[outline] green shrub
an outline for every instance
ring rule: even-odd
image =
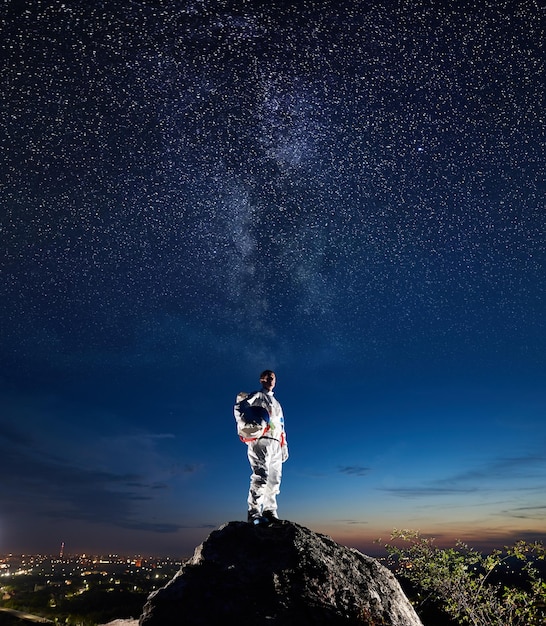
[[[398,576],[410,582],[417,589],[420,600],[431,599],[448,615],[461,625],[484,626],[544,626],[546,622],[546,584],[538,568],[539,561],[544,560],[546,551],[542,544],[519,541],[513,546],[485,555],[460,542],[453,548],[440,548],[434,545],[434,539],[423,537],[418,531],[404,530],[394,530],[390,541],[401,541],[403,545],[386,544],[390,562]],[[509,563],[513,565],[519,564],[518,577],[506,584],[507,576],[503,569]]]

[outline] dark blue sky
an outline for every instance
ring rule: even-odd
[[[0,552],[67,550],[186,554],[221,522],[245,518],[248,471],[244,445],[237,440],[231,406],[238,391],[256,389],[259,371],[267,367],[278,371],[277,395],[285,410],[291,457],[285,467],[279,514],[364,550],[393,528],[412,527],[447,541],[455,537],[480,545],[543,537],[546,518],[544,144],[544,10],[537,2],[247,2],[173,1],[165,2],[6,2],[1,10],[2,92],[0,306],[2,368],[0,390]]]

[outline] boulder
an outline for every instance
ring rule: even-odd
[[[139,621],[140,626],[225,626],[231,623],[244,626],[423,626],[391,571],[374,559],[355,550],[339,545],[326,535],[316,533],[298,524],[284,521],[270,526],[256,526],[242,522],[230,522],[212,533],[167,585],[150,595]]]

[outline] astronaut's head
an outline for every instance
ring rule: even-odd
[[[275,373],[271,370],[264,370],[260,375],[260,382],[264,390],[268,391],[272,391],[275,386],[276,382],[276,377]]]

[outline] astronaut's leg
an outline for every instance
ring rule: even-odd
[[[248,444],[248,457],[252,472],[250,479],[250,484],[248,496],[248,520],[260,518],[263,510],[263,500],[268,478],[268,457],[267,453],[268,449],[267,443],[269,440],[260,439]]]
[[[282,475],[282,457],[281,446],[279,442],[274,440],[269,440],[268,445],[268,467],[267,480],[262,501],[263,508],[261,514],[270,519],[275,519],[278,517],[277,512],[277,496],[280,492],[280,487]]]

